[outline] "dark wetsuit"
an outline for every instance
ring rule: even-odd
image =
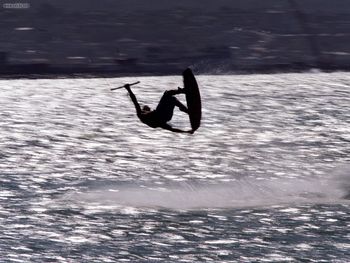
[[[158,115],[156,111],[149,111],[151,112],[140,113],[142,114],[138,115],[139,119],[144,123],[153,128],[158,128],[160,123]]]
[[[166,129],[176,132],[186,132],[181,130],[171,127],[172,126],[166,123],[172,119],[173,113],[175,106],[179,107],[180,111],[188,112],[187,108],[173,95],[175,95],[184,92],[181,90],[175,90],[165,91],[156,109],[152,111],[143,111],[140,106],[136,98],[131,89],[128,89],[129,94],[135,106],[136,111],[139,118],[142,122],[151,127],[154,128],[160,127]]]

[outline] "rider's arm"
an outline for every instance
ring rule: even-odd
[[[180,129],[174,128],[170,125],[166,123],[167,124],[162,125],[161,128],[174,132],[181,133],[189,133],[193,134],[193,131],[192,130],[186,131]]]
[[[141,116],[141,108],[137,100],[135,95],[134,94],[131,90],[129,85],[125,85],[125,87],[127,90],[132,101],[134,105],[136,110],[137,116]]]

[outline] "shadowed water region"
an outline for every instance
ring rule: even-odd
[[[182,77],[137,77],[106,79],[74,79],[0,80],[0,151],[0,257],[3,262],[193,262],[350,262],[350,205],[348,200],[350,185],[350,75],[340,72],[330,74],[320,73],[230,76],[198,76],[204,106],[202,125],[194,135],[173,133],[150,128],[139,122],[132,104],[125,90],[109,91],[113,87],[138,80],[142,83],[133,89],[140,102],[155,107],[163,91],[181,85]],[[189,121],[185,113],[177,111],[172,122],[174,126],[189,129]]]

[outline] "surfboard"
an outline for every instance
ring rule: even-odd
[[[201,98],[200,93],[197,82],[193,73],[191,69],[187,68],[183,73],[183,79],[186,99],[188,111],[191,127],[193,131],[193,132],[199,128],[201,120]]]

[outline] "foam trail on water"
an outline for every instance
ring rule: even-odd
[[[342,170],[342,173],[336,172],[336,177],[325,179],[315,178],[310,180],[302,179],[287,179],[259,180],[251,178],[230,183],[231,184],[211,184],[207,185],[179,184],[175,186],[160,187],[129,185],[96,189],[88,192],[77,194],[70,197],[77,201],[104,205],[138,207],[181,209],[224,208],[264,206],[284,204],[321,203],[347,202],[344,198],[349,194],[348,189],[343,188],[345,181],[350,185],[349,178],[347,170]]]
[[[339,189],[345,199],[349,199],[350,201],[350,165],[345,165],[338,167],[335,171],[333,176],[329,181],[329,183],[331,187]]]

